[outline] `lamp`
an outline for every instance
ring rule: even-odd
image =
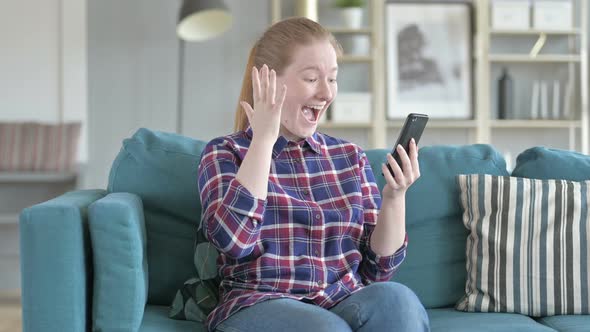
[[[217,37],[227,30],[228,30],[232,23],[232,18],[226,5],[222,0],[184,0],[180,9],[177,23],[176,32],[179,38],[178,83],[177,113],[176,132],[181,134],[182,126],[182,112],[183,94],[185,41],[203,41]]]
[[[182,40],[191,41],[201,41],[213,38],[224,32],[231,26],[232,18],[226,5],[220,0],[184,0],[179,15],[177,26],[177,34]]]

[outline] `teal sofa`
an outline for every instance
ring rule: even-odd
[[[107,190],[84,190],[72,192],[23,210],[20,219],[23,325],[24,332],[51,331],[205,331],[204,325],[199,322],[169,319],[170,306],[177,291],[185,281],[195,275],[193,256],[195,236],[201,213],[197,184],[197,167],[205,142],[169,133],[141,129],[126,141],[112,166]],[[489,145],[423,146],[419,155],[422,176],[407,193],[407,228],[409,239],[407,258],[393,279],[412,288],[428,310],[432,331],[590,331],[589,316],[560,316],[536,318],[506,313],[465,313],[453,309],[465,290],[465,243],[468,232],[462,223],[462,211],[455,174],[480,173],[508,175],[503,157]],[[571,152],[537,148],[526,152],[519,160],[514,172],[519,176],[550,178],[555,173],[568,175],[577,180],[590,178],[590,164],[587,157]],[[379,166],[388,151],[380,149],[366,151],[379,184],[384,185]],[[548,162],[558,166],[548,168],[528,165],[522,161],[548,157]],[[577,159],[575,168],[563,160]]]

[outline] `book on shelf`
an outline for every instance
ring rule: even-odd
[[[570,119],[572,114],[571,107],[573,95],[573,88],[572,83],[568,81],[565,86],[564,96],[563,100],[564,104],[563,109],[563,115],[562,115],[564,119]]]
[[[546,81],[541,81],[540,86],[540,118],[543,119],[548,119],[549,117],[548,102],[548,85]]]
[[[530,115],[531,119],[537,119],[539,116],[539,96],[540,84],[538,80],[535,80],[533,83],[532,93],[531,100],[531,111]]]
[[[558,80],[554,80],[553,83],[552,105],[552,118],[555,119],[560,119],[560,83]]]

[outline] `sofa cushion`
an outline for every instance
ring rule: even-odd
[[[571,151],[541,147],[534,147],[524,151],[518,155],[516,165],[511,176],[541,179],[562,179],[576,181],[581,181],[590,179],[590,156]]]
[[[169,332],[206,332],[207,330],[204,324],[191,321],[175,320],[168,318],[168,314],[169,308],[165,306],[147,305],[145,311],[139,332],[160,332],[164,331]]]
[[[141,128],[131,138],[124,140],[122,148],[114,162],[109,177],[108,192],[127,192],[136,194],[141,198],[144,208],[148,246],[149,275],[150,285],[148,303],[166,305],[171,303],[177,289],[183,285],[184,281],[194,275],[193,258],[195,233],[200,219],[201,209],[197,185],[197,171],[201,152],[206,143],[183,136]]]
[[[458,197],[460,192],[455,179],[456,174],[481,173],[508,175],[503,157],[489,145],[466,145],[464,146],[431,146],[420,148],[419,157],[421,176],[410,188],[407,193],[406,221],[409,243],[406,259],[392,280],[403,283],[412,289],[418,296],[426,308],[448,307],[454,305],[464,293],[465,281],[465,242],[467,231],[461,222],[462,210]],[[380,189],[386,182],[381,174],[381,166],[389,150],[377,149],[366,151]]]
[[[92,319],[93,331],[110,331],[114,330],[137,331],[142,319],[147,298],[148,288],[148,270],[146,252],[146,238],[142,202],[136,195],[127,193],[113,193],[93,203],[89,208],[89,228],[91,237],[94,266],[93,301],[92,307],[93,311]]]
[[[590,197],[590,181],[578,182],[559,180],[544,180],[484,175],[460,175],[458,179],[462,191],[461,198],[465,211],[463,221],[470,234],[467,240],[467,279],[465,297],[456,305],[459,310],[482,312],[514,312],[536,317],[559,314],[588,314],[590,303],[588,291],[590,249],[587,244],[590,237],[588,201]]]
[[[558,315],[556,316],[544,317],[536,319],[538,322],[561,332],[588,332],[590,325],[590,315]]]
[[[511,332],[515,331],[522,332],[554,332],[555,330],[549,327],[542,325],[531,318],[523,315],[508,313],[470,313],[457,311],[451,308],[444,309],[428,309],[427,312],[429,317],[431,330],[439,332],[470,332],[474,331],[483,332]]]

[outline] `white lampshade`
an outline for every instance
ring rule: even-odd
[[[179,15],[177,26],[177,34],[179,38],[188,41],[201,41],[213,38],[228,30],[232,23],[232,18],[227,7],[222,0],[184,0]]]

